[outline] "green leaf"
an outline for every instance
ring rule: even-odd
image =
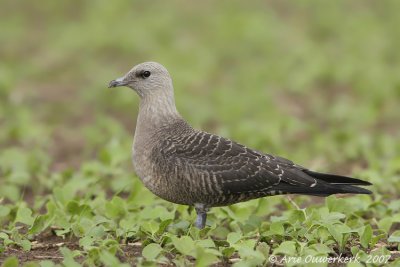
[[[8,216],[11,210],[9,207],[2,205],[0,205],[0,218]]]
[[[372,236],[372,229],[370,225],[368,225],[364,227],[364,230],[360,238],[361,245],[365,248],[368,248],[368,246],[371,240]]]
[[[260,250],[256,250],[255,247],[257,241],[253,239],[248,239],[250,240],[245,240],[241,242],[239,242],[234,246],[237,248],[240,258],[244,260],[251,260],[254,266],[255,265],[260,265],[265,260],[265,256],[264,255]]]
[[[0,239],[2,239],[5,245],[9,245],[10,244],[14,242],[9,238],[8,234],[4,233],[5,232],[0,232]]]
[[[124,200],[117,196],[114,196],[112,200],[111,201],[106,203],[106,216],[110,217],[108,218],[117,219],[123,217],[126,213],[126,204]]]
[[[379,219],[378,226],[379,228],[385,230],[383,231],[387,232],[389,231],[391,226],[393,222],[393,221],[392,217],[385,217],[380,220]]]
[[[8,257],[1,266],[4,267],[17,267],[19,266],[19,262],[17,258],[14,256],[10,257]]]
[[[40,263],[34,262],[28,262],[24,264],[23,267],[42,267],[38,264]]]
[[[141,227],[142,231],[150,233],[152,235],[153,235],[159,231],[160,225],[156,221],[152,220],[147,220],[149,221],[142,222],[142,223]]]
[[[73,200],[67,203],[67,212],[72,215],[77,215],[81,216],[86,214],[90,214],[91,210],[90,206],[86,205],[87,204],[80,205],[77,201]]]
[[[278,222],[273,222],[270,227],[270,229],[271,233],[275,235],[279,235],[283,236],[284,234],[284,229],[283,222],[281,221],[276,221]]]
[[[222,253],[225,258],[229,258],[235,253],[236,249],[233,247],[227,247],[229,248],[224,248],[222,251]]]
[[[19,200],[20,196],[20,191],[18,187],[16,185],[12,184],[6,184],[1,186],[0,187],[0,196],[3,196],[10,199],[11,201],[16,202]]]
[[[326,218],[323,219],[327,222],[334,223],[332,222],[337,222],[341,219],[345,218],[346,216],[345,214],[337,212],[330,212]]]
[[[303,210],[292,210],[287,213],[289,213],[288,222],[292,224],[296,223],[297,222],[301,222],[305,221],[305,214]]]
[[[318,253],[325,254],[331,253],[332,251],[332,249],[331,249],[327,246],[326,245],[321,243],[316,243],[318,244],[314,244],[309,247],[313,249]]]
[[[393,211],[399,211],[400,209],[400,200],[393,200],[395,201],[391,201],[388,206],[389,209]]]
[[[341,247],[343,241],[343,237],[341,233],[338,231],[337,230],[334,225],[327,225],[327,228],[329,232],[335,240],[339,245]]]
[[[400,231],[398,231],[400,230],[396,231],[388,238],[388,242],[391,242],[400,243]]]
[[[45,260],[40,262],[40,267],[54,267],[55,265],[55,263],[49,260]]]
[[[257,246],[257,251],[261,252],[264,256],[266,260],[269,255],[270,253],[270,246],[268,246],[268,244],[264,242],[260,242]]]
[[[140,216],[144,219],[154,219],[159,218],[163,221],[171,219],[171,221],[174,217],[174,213],[167,210],[165,207],[161,206],[153,207],[150,206],[145,208],[141,211]]]
[[[273,254],[279,254],[295,256],[297,252],[296,249],[296,242],[292,241],[285,241],[281,243],[278,248],[276,248],[273,252]]]
[[[162,221],[159,225],[159,229],[157,230],[157,234],[161,235],[161,234],[165,232],[167,228],[172,222],[174,220],[170,219],[167,219],[169,220]]]
[[[64,257],[63,263],[65,266],[72,267],[80,267],[81,265],[77,263],[74,259],[76,257],[80,255],[80,253],[76,251],[72,251],[65,247],[61,247],[60,250],[60,251]]]
[[[20,222],[30,226],[33,224],[34,220],[34,219],[32,216],[32,212],[29,208],[25,207],[20,207],[17,212],[16,219],[15,217],[15,222]]]
[[[196,246],[199,246],[205,248],[215,248],[215,244],[213,240],[209,238],[208,239],[198,240],[196,242]]]
[[[230,245],[231,246],[235,244],[242,238],[242,234],[241,233],[233,232],[232,232],[227,235],[227,241]]]
[[[160,254],[163,250],[161,246],[160,245],[155,243],[151,243],[144,248],[142,252],[143,257],[144,257],[148,260],[152,260],[152,261],[156,259]]]
[[[99,257],[104,266],[127,267],[130,265],[123,263],[121,263],[117,257],[108,251],[104,250],[100,252]]]
[[[48,214],[44,215],[40,215],[36,217],[32,226],[29,230],[28,233],[31,234],[36,234],[44,230],[49,227],[53,220],[53,218],[50,219]]]
[[[205,249],[201,247],[197,247],[196,252],[196,261],[195,266],[198,267],[209,266],[213,263],[217,262],[218,261],[218,257],[214,254],[212,250],[208,249]]]
[[[23,249],[25,251],[29,251],[31,250],[31,246],[32,246],[30,241],[25,239],[24,239],[20,241],[19,244]]]
[[[80,206],[78,202],[74,200],[70,201],[69,201],[66,206],[66,209],[69,214],[76,215],[80,213],[80,211],[79,206]]]
[[[175,247],[181,254],[185,255],[189,255],[195,257],[195,244],[191,237],[187,236],[183,236],[180,238],[178,238],[174,236],[171,237],[172,241],[172,242]]]
[[[87,250],[90,249],[95,239],[94,237],[87,235],[79,239],[79,246],[80,246]]]

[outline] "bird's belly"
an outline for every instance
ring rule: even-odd
[[[146,157],[146,153],[137,153],[133,152],[133,165],[136,173],[147,189],[159,197],[170,202],[185,205],[193,205],[197,203],[205,204],[210,207],[217,206],[224,206],[256,198],[256,196],[242,195],[232,195],[222,190],[219,187],[218,183],[213,182],[211,178],[205,180],[204,175],[199,174],[195,175],[191,175],[186,172],[184,168],[174,168],[173,164],[170,164],[171,169],[168,171],[162,171],[157,169],[158,163],[151,160],[151,157]]]
[[[133,165],[136,173],[146,188],[150,190],[154,194],[163,199],[177,204],[188,205],[193,205],[194,203],[192,200],[194,199],[193,195],[190,195],[187,186],[183,183],[178,183],[177,177],[171,177],[159,172],[155,171],[152,164],[148,164],[149,160],[142,160],[133,154]]]
[[[155,172],[149,167],[134,161],[134,166],[136,173],[147,189],[148,189],[154,194],[163,199],[177,204],[194,206],[194,204],[199,203],[206,204],[210,206],[214,206],[214,202],[219,198],[218,196],[202,190],[194,185],[187,179],[179,175],[177,176],[169,176],[164,173]]]

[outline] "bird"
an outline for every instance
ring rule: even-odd
[[[350,177],[313,171],[299,165],[285,158],[257,151],[224,137],[213,134],[193,128],[178,112],[175,103],[174,90],[171,76],[165,67],[155,62],[145,62],[135,66],[122,77],[111,81],[107,87],[111,88],[124,86],[131,88],[139,95],[140,101],[132,152],[132,162],[136,173],[146,188],[159,197],[170,202],[194,207],[197,215],[194,226],[202,230],[206,225],[207,213],[210,208],[225,206],[258,198],[277,195],[292,194],[298,194],[324,197],[334,194],[371,194],[372,192],[359,186],[373,185],[366,181]]]

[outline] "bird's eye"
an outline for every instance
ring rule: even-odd
[[[144,79],[149,77],[151,75],[150,71],[145,71],[143,72],[142,72],[141,76],[143,77],[141,78],[145,78]]]

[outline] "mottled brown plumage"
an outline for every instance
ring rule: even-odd
[[[314,172],[295,164],[289,160],[255,151],[228,139],[192,128],[179,114],[175,106],[172,81],[168,72],[163,66],[154,62],[146,62],[136,66],[123,77],[110,82],[110,87],[127,86],[135,90],[139,95],[141,99],[133,147],[133,162],[135,170],[146,187],[157,196],[174,203],[195,206],[198,215],[196,226],[201,228],[205,226],[206,212],[211,207],[222,206],[266,196],[282,194],[300,194],[322,196],[338,193],[370,194],[368,190],[353,185],[370,185],[370,183],[354,178]]]

